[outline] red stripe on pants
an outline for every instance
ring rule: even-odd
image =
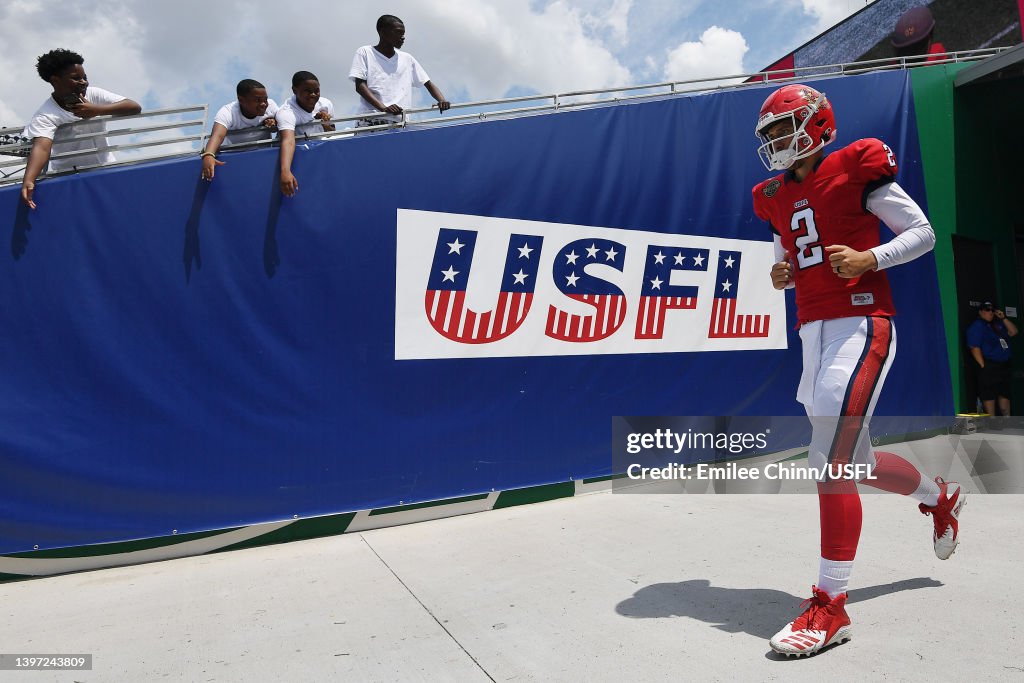
[[[863,418],[866,414],[889,353],[892,333],[891,323],[886,317],[872,317],[869,344],[848,386],[846,398],[828,460],[834,471],[843,465],[851,462],[855,447],[863,425]]]

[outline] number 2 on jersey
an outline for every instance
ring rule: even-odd
[[[813,208],[808,206],[794,213],[791,218],[791,232],[802,233],[796,237],[795,244],[798,249],[797,254],[798,266],[802,269],[823,263],[823,250],[815,225]]]
[[[889,166],[894,167],[896,166],[896,163],[893,152],[889,146],[884,143],[882,146],[886,153],[887,159]]]

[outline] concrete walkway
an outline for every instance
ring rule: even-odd
[[[950,561],[937,561],[931,550],[930,523],[907,498],[882,494],[864,495],[864,528],[848,606],[855,628],[853,641],[806,660],[781,660],[769,652],[766,639],[795,615],[817,574],[817,499],[807,495],[647,495],[604,493],[338,537],[0,585],[3,653],[93,653],[93,671],[0,673],[2,681],[619,681],[1024,680],[1023,599],[1019,590],[1024,541],[1019,525],[1024,507],[1023,496],[973,495],[964,511],[963,543]]]

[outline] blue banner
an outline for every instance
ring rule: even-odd
[[[293,168],[301,189],[289,200],[278,192],[276,148],[228,154],[213,183],[200,182],[198,158],[156,162],[42,181],[36,189],[37,212],[20,206],[17,186],[0,189],[0,209],[10,237],[10,256],[0,260],[0,302],[5,330],[0,339],[0,553],[153,537],[421,501],[610,474],[612,415],[801,415],[795,396],[801,361],[792,298],[769,287],[771,230],[752,213],[750,189],[766,175],[755,154],[754,121],[768,88],[749,89],[446,127],[377,134],[299,144]],[[934,263],[930,256],[890,272],[898,310],[899,350],[876,413],[945,416],[952,408]],[[818,81],[837,111],[840,145],[868,135],[886,140],[900,157],[900,184],[925,204],[909,77],[903,72]]]

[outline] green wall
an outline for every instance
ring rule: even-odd
[[[1017,307],[1016,325],[1021,326],[1021,306],[1016,251],[1016,229],[1024,229],[1020,208],[1024,184],[1021,166],[1024,144],[1019,130],[1024,116],[1024,80],[1018,77],[962,87],[955,90],[954,97],[956,123],[957,221],[959,234],[991,242],[993,246],[996,292],[994,301],[1000,308]],[[1014,375],[1024,366],[1024,335],[1012,342]],[[1014,379],[1011,399],[1019,415],[1024,407],[1024,382]]]
[[[972,412],[975,406],[960,398],[966,354],[959,318],[951,236],[955,235],[992,242],[995,259],[996,303],[1001,307],[1016,307],[1021,315],[1015,249],[1015,225],[1024,228],[1018,209],[1024,185],[1020,162],[1024,157],[1024,143],[1018,130],[1024,115],[1024,83],[1018,78],[953,88],[955,74],[970,65],[960,64],[912,69],[911,73],[930,218],[937,236],[935,251],[954,401],[959,411]],[[1015,378],[1012,399],[1018,413],[1024,405],[1024,386]],[[1024,345],[1014,342],[1014,369],[1023,368]]]
[[[952,245],[952,236],[957,231],[957,204],[954,101],[953,78],[965,65],[944,65],[911,69],[915,109],[925,180],[929,218],[936,233],[935,252],[954,404],[961,411],[965,408],[959,405],[962,381],[961,336],[959,328]]]

